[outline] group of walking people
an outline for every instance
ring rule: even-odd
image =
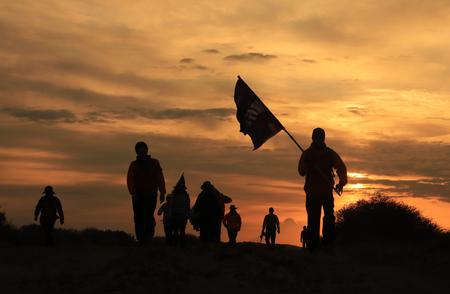
[[[220,242],[222,224],[226,227],[229,238],[229,243],[235,244],[237,235],[241,228],[242,222],[235,205],[230,205],[229,213],[225,214],[225,204],[231,203],[232,199],[222,193],[209,181],[205,181],[201,186],[201,191],[192,208],[183,173],[170,194],[166,195],[166,187],[163,172],[159,161],[150,155],[146,142],[139,142],[135,144],[136,160],[132,161],[129,167],[127,175],[127,185],[132,201],[136,239],[140,244],[144,244],[152,240],[155,234],[156,221],[154,215],[158,200],[158,194],[161,205],[157,215],[163,215],[164,232],[168,243],[180,246],[184,246],[186,242],[186,227],[189,220],[195,230],[200,231],[200,241],[208,243],[216,243]],[[312,251],[318,251],[322,245],[328,247],[333,244],[335,222],[333,188],[340,194],[347,182],[347,172],[345,164],[337,153],[325,145],[325,131],[320,128],[313,129],[311,146],[303,152],[299,161],[298,170],[299,174],[306,177],[304,188],[306,195],[307,227],[302,231],[301,238],[302,245]],[[35,221],[40,214],[40,222],[44,231],[47,245],[53,244],[52,231],[58,218],[63,225],[64,221],[64,214],[60,200],[56,197],[52,187],[47,185],[44,190],[45,196],[40,199],[35,210]],[[269,214],[264,217],[261,238],[265,237],[266,244],[271,245],[275,244],[276,234],[280,234],[280,224],[278,218],[274,213],[274,208],[269,208]],[[322,208],[324,212],[322,235],[322,243],[320,237],[320,221]],[[334,187],[334,169],[339,177],[339,183]]]

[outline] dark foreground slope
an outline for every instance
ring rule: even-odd
[[[256,243],[241,243],[234,247],[223,246],[204,246],[195,240],[191,240],[188,249],[166,247],[162,240],[157,240],[153,244],[145,247],[139,247],[129,244],[120,244],[105,246],[90,242],[66,243],[61,241],[57,248],[47,248],[37,245],[25,244],[19,245],[3,244],[0,248],[0,293],[201,293],[398,293],[449,293],[450,253],[446,242],[436,242],[432,244],[420,245],[409,243],[353,243],[349,245],[338,245],[334,256],[324,254],[312,255],[297,247],[284,245],[271,249]]]

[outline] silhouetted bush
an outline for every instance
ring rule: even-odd
[[[338,235],[341,240],[357,240],[378,239],[401,240],[425,240],[442,235],[442,230],[429,219],[422,216],[416,208],[396,201],[388,197],[381,195],[377,195],[367,200],[360,200],[343,208],[337,212],[336,230]]]
[[[2,227],[6,225],[6,216],[4,212],[0,211],[0,227]]]

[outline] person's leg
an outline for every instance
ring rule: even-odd
[[[271,244],[274,245],[275,245],[276,241],[276,232],[273,232],[271,236]]]
[[[320,245],[320,227],[321,207],[320,202],[317,195],[313,195],[307,194],[306,201],[306,208],[308,216],[308,234],[306,242],[307,246],[311,252],[319,249]]]
[[[267,231],[266,230],[265,237],[265,241],[267,246],[271,245],[270,244],[270,233]]]
[[[229,230],[231,229],[227,230],[228,232],[229,242],[230,244],[234,244],[236,243],[237,231],[233,230]]]
[[[141,199],[136,197],[136,199],[134,199],[132,203],[133,207],[134,220],[135,230],[135,234],[136,238],[139,243],[143,243],[144,241],[144,211],[142,201]]]
[[[150,194],[148,200],[146,216],[147,220],[146,221],[146,238],[150,241],[152,240],[155,234],[155,229],[156,223],[155,219],[154,214],[157,204],[157,192]]]
[[[214,242],[216,243],[220,243],[221,239],[221,234],[222,220],[218,220],[220,221],[216,221],[214,225]]]
[[[185,232],[187,223],[187,219],[185,218],[184,218],[180,220],[179,233],[179,245],[183,247],[186,245],[186,234]]]
[[[334,200],[332,192],[331,194],[325,196],[323,203],[324,216],[323,219],[323,226],[322,230],[323,238],[323,244],[326,245],[330,245],[333,243],[334,239],[335,224],[334,207]]]

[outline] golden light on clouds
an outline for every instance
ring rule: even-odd
[[[0,159],[2,173],[0,183],[0,203],[17,224],[28,223],[30,210],[44,185],[54,184],[74,215],[72,226],[77,227],[90,225],[79,218],[86,201],[98,207],[92,225],[107,226],[98,219],[117,219],[117,215],[123,216],[123,221],[113,223],[117,228],[129,228],[129,198],[122,184],[128,164],[134,158],[133,144],[140,139],[148,141],[152,154],[162,162],[170,188],[181,172],[186,172],[191,197],[195,198],[202,180],[209,179],[233,197],[250,229],[244,236],[250,236],[271,204],[275,207],[281,219],[303,224],[305,220],[303,182],[296,171],[299,152],[284,134],[279,134],[256,152],[251,151],[250,139],[241,134],[234,115],[233,87],[238,74],[242,76],[305,148],[309,146],[311,129],[320,126],[327,130],[327,144],[341,154],[349,169],[350,182],[344,196],[336,199],[336,208],[378,192],[401,197],[408,203],[416,205],[443,226],[449,228],[449,217],[440,210],[450,204],[450,84],[448,80],[450,65],[450,6],[447,0],[415,1],[246,1],[134,1],[125,5],[123,1],[47,1],[4,1],[0,6]]]

